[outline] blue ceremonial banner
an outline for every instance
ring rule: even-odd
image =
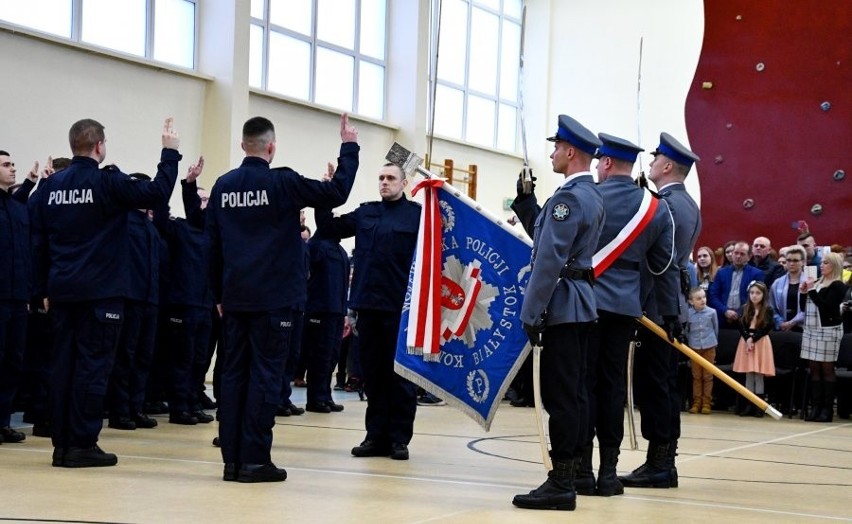
[[[478,205],[439,180],[431,179],[417,186],[426,189],[418,246],[411,272],[399,333],[395,364],[396,372],[468,414],[487,431],[508,386],[531,349],[519,317],[525,287],[529,277],[531,248],[507,226],[502,226],[473,207]]]

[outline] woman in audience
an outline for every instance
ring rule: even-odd
[[[734,250],[735,244],[738,243],[734,240],[730,240],[725,243],[723,251],[724,253],[724,257],[720,266],[718,267],[724,267],[732,264],[732,254]]]
[[[800,291],[807,294],[806,316],[802,342],[801,358],[808,360],[811,379],[811,410],[805,420],[820,422],[831,422],[833,417],[833,405],[835,396],[836,380],[834,366],[838,357],[841,339],[843,334],[841,314],[841,305],[846,294],[846,285],[841,281],[842,269],[842,257],[836,253],[827,253],[821,260],[821,278],[815,281],[811,279],[803,280],[800,286]]]
[[[804,295],[800,294],[800,285],[803,280],[803,270],[807,252],[801,246],[795,245],[786,250],[786,267],[787,271],[784,275],[773,282],[770,290],[769,303],[774,312],[774,330],[801,332],[805,321]]]
[[[697,285],[706,292],[714,278],[718,268],[713,250],[709,247],[703,246],[696,251],[696,259]]]

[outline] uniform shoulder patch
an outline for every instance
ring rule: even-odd
[[[559,221],[563,221],[568,218],[570,214],[570,210],[567,204],[560,202],[555,205],[551,215],[553,219]]]

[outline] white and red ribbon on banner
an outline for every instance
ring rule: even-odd
[[[413,196],[423,188],[424,192],[423,211],[421,215],[418,239],[418,249],[420,256],[415,256],[412,290],[407,338],[408,352],[412,354],[423,354],[424,360],[437,361],[440,355],[441,333],[442,238],[442,220],[438,200],[437,189],[443,187],[444,179],[432,178],[419,182],[412,190]]]

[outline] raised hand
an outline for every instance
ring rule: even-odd
[[[204,160],[203,156],[200,156],[198,162],[189,166],[186,177],[187,182],[191,183],[195,181],[201,174],[203,170],[204,164]]]
[[[358,138],[358,130],[353,126],[349,122],[349,117],[348,113],[342,113],[340,120],[340,134],[342,142],[357,142]]]
[[[180,140],[178,135],[173,126],[174,120],[172,116],[165,119],[162,135],[162,144],[164,148],[173,149],[177,150],[179,147]]]

